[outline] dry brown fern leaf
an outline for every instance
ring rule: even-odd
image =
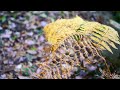
[[[101,24],[96,22],[92,22],[86,21],[81,18],[77,16],[76,18],[70,19],[61,19],[49,24],[44,28],[44,33],[45,31],[46,38],[51,45],[51,47],[49,57],[47,54],[47,62],[46,60],[43,62],[39,63],[40,65],[41,71],[39,74],[39,78],[56,79],[66,79],[71,78],[71,77],[74,73],[76,69],[74,68],[80,67],[81,69],[85,69],[89,71],[92,71],[91,67],[94,67],[94,69],[98,69],[101,68],[96,65],[100,64],[105,63],[104,67],[105,71],[109,72],[110,75],[110,73],[109,68],[106,63],[106,60],[101,56],[99,51],[102,50],[107,50],[111,52],[112,54],[112,52],[109,46],[113,46],[112,47],[117,49],[117,47],[113,44],[115,43],[120,44],[119,39],[118,33],[112,28],[108,26],[104,25]]]
[[[94,67],[94,69],[99,69],[99,67],[97,67],[97,64],[101,64],[105,62],[105,59],[101,56],[99,54],[99,50],[93,45],[92,44],[88,37],[85,37],[81,35],[81,40],[77,41],[74,38],[74,36],[71,36],[64,40],[63,42],[64,43],[60,45],[54,53],[49,54],[47,62],[46,59],[42,62],[40,63],[39,61],[38,65],[39,63],[39,69],[40,67],[41,71],[38,75],[38,78],[43,79],[70,79],[73,74],[74,76],[74,72],[78,70],[78,68],[90,71],[92,71],[92,67]],[[108,69],[105,65],[105,70],[109,70]]]

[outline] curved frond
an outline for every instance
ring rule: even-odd
[[[105,49],[111,52],[112,54],[112,51],[109,46],[111,46],[116,49],[117,49],[117,48],[114,43],[120,44],[118,32],[117,34],[117,31],[116,31],[112,28],[108,26],[100,24],[100,23],[95,22],[91,22],[85,21],[87,22],[83,22],[85,23],[80,26],[82,27],[80,27],[78,32],[83,35],[87,35],[89,38],[90,36],[90,38],[93,42],[95,44],[99,47],[101,48],[99,49],[105,50]]]
[[[45,34],[47,39],[49,43],[53,45],[53,50],[55,50],[59,47],[58,46],[62,44],[65,39],[71,36],[75,36],[73,37],[77,40],[79,40],[80,37],[78,36],[81,35],[86,36],[90,38],[94,45],[96,45],[96,47],[98,47],[102,50],[107,50],[111,52],[112,54],[112,49],[111,51],[110,46],[116,49],[117,49],[117,48],[114,43],[119,44],[120,44],[119,36],[117,31],[116,31],[112,28],[108,26],[101,24],[97,22],[92,22],[84,20],[81,18],[77,16],[76,18],[70,19],[61,19],[47,25],[44,29]]]

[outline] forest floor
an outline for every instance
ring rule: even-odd
[[[41,53],[45,45],[47,45],[47,42],[44,36],[43,27],[47,25],[47,24],[60,18],[71,18],[76,16],[77,15],[78,15],[87,20],[94,21],[105,24],[109,24],[109,20],[113,17],[112,16],[111,12],[103,11],[70,11],[72,12],[64,11],[22,11],[16,12],[18,11],[8,11],[10,12],[5,11],[1,11],[0,14],[0,79],[32,79],[32,77],[30,77],[32,73],[39,73],[39,69],[37,65],[35,64],[41,60],[42,55]]]

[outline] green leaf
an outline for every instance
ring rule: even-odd
[[[30,61],[32,61],[35,57],[35,56],[28,54],[26,54],[27,59]]]
[[[38,68],[34,65],[30,67],[30,70],[33,72],[35,72],[37,69]]]
[[[17,36],[13,36],[12,38],[13,40],[17,39]]]
[[[4,30],[0,30],[0,34],[4,33],[6,31]]]
[[[2,22],[5,22],[6,20],[6,16],[3,16],[2,18]]]
[[[38,29],[38,34],[40,37],[43,33],[43,30],[41,29],[39,31]]]
[[[46,18],[47,18],[47,15],[44,13],[39,15],[41,16],[39,17]]]
[[[22,70],[22,74],[26,76],[29,76],[29,69],[27,68],[23,68]]]
[[[37,48],[35,47],[31,47],[31,50],[35,50],[36,52]]]

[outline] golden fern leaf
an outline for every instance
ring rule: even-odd
[[[116,31],[112,28],[108,26],[100,24],[100,23],[95,22],[91,22],[85,21],[87,22],[83,22],[85,23],[81,25],[80,29],[78,29],[79,33],[83,35],[86,35],[91,38],[94,44],[97,45],[99,45],[97,46],[101,48],[99,49],[105,50],[105,49],[111,52],[112,54],[112,51],[109,46],[111,46],[116,49],[118,48],[113,44],[115,43],[120,44],[118,32],[117,34],[117,31]]]
[[[60,45],[61,45],[64,40],[71,35],[75,33],[76,33],[76,31],[79,27],[82,22],[83,22],[85,21],[81,18],[77,16],[76,18],[70,19],[61,19],[47,25],[44,29],[45,35],[46,35],[46,39],[47,39],[49,43],[53,45],[53,51],[55,51],[59,46]]]
[[[55,51],[59,46],[60,45],[62,44],[64,40],[70,36],[74,36],[77,39],[79,36],[80,35],[88,36],[92,41],[95,46],[96,44],[96,47],[98,47],[103,50],[107,50],[111,52],[112,54],[112,51],[109,46],[111,46],[116,49],[117,49],[117,48],[114,43],[120,44],[119,36],[117,32],[118,31],[116,31],[112,28],[108,26],[101,24],[97,22],[92,22],[84,20],[81,18],[77,16],[76,18],[70,19],[61,19],[54,22],[48,25],[44,28],[44,31],[46,35],[46,37],[49,43],[50,42],[53,46],[53,51]]]

